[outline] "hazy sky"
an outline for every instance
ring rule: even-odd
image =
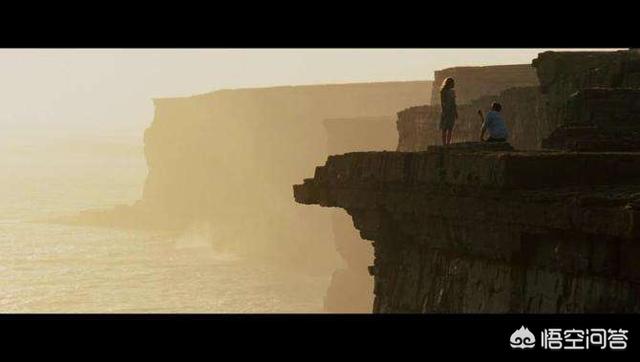
[[[150,123],[153,116],[152,97],[188,96],[224,88],[258,87],[283,85],[433,79],[434,70],[453,66],[528,63],[540,52],[547,49],[366,49],[193,49],[128,50],[108,49],[41,49],[37,50],[1,49],[0,54],[0,127],[85,128],[120,128],[141,129]]]

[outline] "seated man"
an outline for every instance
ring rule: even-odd
[[[491,111],[487,113],[486,118],[483,122],[482,127],[481,133],[480,137],[481,141],[492,142],[506,142],[508,134],[505,122],[500,113],[502,108],[501,103],[494,102],[491,106]],[[484,137],[486,131],[489,133],[489,138],[485,140]],[[479,111],[481,118],[483,112]]]

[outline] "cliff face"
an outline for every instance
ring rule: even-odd
[[[640,312],[640,264],[635,262],[640,256],[640,131],[637,54],[629,52],[611,52],[594,55],[590,53],[543,53],[534,61],[542,87],[515,87],[504,90],[499,94],[480,97],[460,107],[462,123],[456,131],[459,140],[478,134],[480,125],[476,107],[496,99],[502,102],[513,142],[519,148],[539,148],[540,144],[556,150],[517,151],[511,145],[464,142],[443,147],[429,145],[437,143],[438,108],[427,106],[412,107],[398,113],[399,152],[364,152],[330,156],[325,165],[317,168],[314,177],[294,186],[294,197],[298,203],[342,208],[351,216],[362,237],[373,242],[375,259],[369,270],[374,277],[374,312],[506,312],[527,313]]]
[[[579,91],[570,96],[565,107],[568,111],[563,124],[551,133],[541,144],[546,148],[579,151],[640,151],[640,89],[622,88],[588,88]]]
[[[431,95],[431,105],[440,105],[439,88],[446,77],[453,77],[456,82],[456,90],[457,102],[460,104],[467,104],[482,96],[497,95],[504,90],[514,87],[521,87],[538,86],[538,81],[536,74],[536,70],[529,64],[517,64],[513,65],[484,66],[478,67],[456,67],[439,70],[434,73],[434,78],[433,87]]]
[[[373,263],[373,249],[370,243],[363,241],[353,226],[352,218],[342,210],[332,210],[332,229],[334,234],[336,249],[346,264],[334,272],[331,283],[325,298],[325,311],[333,312],[371,313],[373,304],[373,280],[367,271],[368,266]],[[393,117],[336,119],[324,120],[327,137],[327,150],[329,154],[341,154],[355,151],[394,150],[397,144],[398,136],[395,130],[395,121]]]
[[[545,115],[538,121],[546,124],[547,129],[552,130],[571,116],[568,100],[570,96],[579,90],[590,88],[640,88],[640,54],[628,51],[618,51],[614,52],[544,52],[531,62],[536,69],[540,84],[540,90],[545,100]]]
[[[439,77],[454,76],[456,80],[456,93],[464,93],[459,102],[459,115],[453,135],[456,142],[478,141],[481,123],[477,113],[477,109],[488,110],[492,101],[499,101],[503,106],[503,113],[510,132],[510,141],[517,149],[540,149],[543,141],[559,126],[563,124],[573,111],[568,109],[570,97],[579,90],[593,88],[640,88],[640,56],[637,52],[618,51],[614,52],[544,52],[532,61],[532,66],[454,68],[436,73],[436,79],[432,96],[432,106],[437,94],[436,86]],[[439,125],[440,110],[438,106],[410,107],[398,114],[398,125],[400,136],[398,151],[414,151],[425,150],[428,145],[441,143]]]
[[[474,141],[479,139],[481,122],[477,113],[478,109],[488,112],[491,102],[498,101],[502,103],[505,117],[512,134],[511,141],[515,146],[525,149],[537,147],[543,138],[547,136],[553,129],[545,129],[546,125],[538,121],[544,113],[544,101],[538,87],[538,80],[536,76],[536,69],[529,64],[475,67],[458,67],[435,71],[431,105],[415,106],[398,112],[398,131],[400,135],[397,150],[402,151],[414,151],[425,150],[427,146],[442,143],[439,127],[440,113],[439,86],[446,77],[454,77],[459,115],[453,135],[454,142]]]
[[[434,147],[423,153],[381,152],[357,153],[329,157],[325,166],[317,168],[314,178],[294,187],[296,202],[344,208],[352,217],[363,238],[374,241],[375,263],[370,269],[375,278],[374,312],[516,312],[521,313],[590,312],[640,312],[640,268],[635,261],[640,255],[639,201],[640,153],[589,154],[553,152],[513,152],[504,146],[463,144],[448,148]]]
[[[144,226],[182,230],[190,228],[202,232],[218,247],[274,260],[281,264],[291,263],[304,268],[331,270],[339,260],[333,243],[332,220],[328,213],[303,207],[291,201],[289,186],[302,175],[311,174],[313,166],[327,157],[327,139],[323,123],[324,119],[361,118],[375,122],[375,117],[391,117],[397,110],[430,99],[431,81],[281,87],[257,89],[224,90],[192,97],[156,99],[154,121],[145,133],[145,151],[149,170],[142,199],[131,207],[123,207],[111,212],[93,212],[82,214],[79,221],[114,226]],[[366,127],[358,139],[344,140],[344,142],[366,142],[367,132]],[[392,126],[388,138],[393,141],[396,136]]]
[[[459,120],[458,118],[453,134],[453,142],[479,141],[482,121],[476,112],[480,109],[486,113],[490,108],[491,103],[495,101],[500,102],[503,107],[502,113],[510,133],[509,142],[519,149],[537,149],[544,138],[548,136],[553,129],[545,122],[539,122],[544,119],[545,109],[545,100],[538,87],[519,87],[509,88],[496,95],[486,95],[478,98],[467,104],[458,105]],[[440,111],[439,106],[432,106],[426,105],[405,109],[397,114],[397,128],[400,135],[397,151],[424,151],[430,145],[441,144],[441,133],[439,129]]]

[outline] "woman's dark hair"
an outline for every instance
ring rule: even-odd
[[[502,108],[501,104],[497,102],[493,102],[491,105],[491,109],[494,111],[500,112]]]
[[[454,88],[455,83],[454,78],[450,77],[448,77],[443,80],[443,81],[440,88],[440,92],[442,93],[447,90],[453,88]]]

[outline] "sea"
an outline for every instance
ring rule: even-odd
[[[46,221],[88,209],[106,209],[119,205],[133,203],[141,197],[147,168],[143,152],[143,130],[123,130],[15,129],[0,129],[0,313],[323,313],[323,299],[330,280],[330,274],[309,275],[227,253],[218,252],[205,240],[192,233],[180,235],[149,231],[135,231],[102,227],[62,225]]]

